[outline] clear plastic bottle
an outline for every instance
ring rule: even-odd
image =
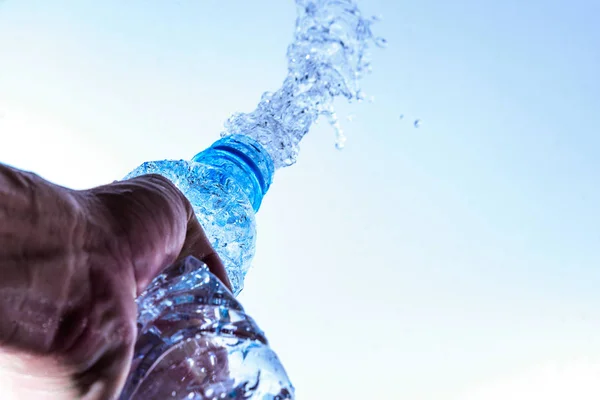
[[[138,299],[138,336],[133,362],[121,400],[246,399],[282,400],[294,398],[294,389],[275,353],[271,350],[263,333],[234,298],[242,289],[244,278],[254,254],[256,233],[254,213],[259,209],[262,199],[271,184],[274,170],[272,160],[262,146],[245,135],[233,135],[221,139],[189,161],[168,161],[146,162],[129,174],[127,178],[153,173],[163,175],[172,181],[189,199],[214,248],[223,260],[234,290],[234,295],[197,259],[190,257],[179,264],[171,266],[153,281],[150,286]]]

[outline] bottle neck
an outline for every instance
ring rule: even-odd
[[[273,161],[265,149],[256,141],[245,135],[231,135],[218,140],[205,150],[193,157],[192,161],[213,166],[219,168],[226,173],[227,177],[233,179],[247,195],[255,212],[259,210],[263,197],[267,192],[272,182],[274,171]]]

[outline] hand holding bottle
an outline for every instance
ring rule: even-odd
[[[3,399],[113,399],[118,395],[125,380],[131,361],[136,334],[137,309],[134,300],[163,268],[189,255],[193,255],[205,262],[213,274],[229,286],[223,265],[207,239],[188,201],[175,186],[166,179],[155,175],[145,176],[84,191],[75,191],[52,184],[33,174],[20,171],[0,164],[0,385]]]

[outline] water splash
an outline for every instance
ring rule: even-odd
[[[420,128],[422,124],[422,123],[421,119],[416,119],[414,122],[414,127],[416,128]]]
[[[272,158],[276,169],[296,163],[299,147],[299,143],[319,116],[325,115],[336,132],[336,148],[342,149],[346,140],[332,105],[334,97],[342,96],[351,101],[364,99],[366,95],[359,89],[359,80],[372,70],[368,52],[370,44],[385,48],[387,40],[372,35],[371,26],[378,18],[365,18],[352,0],[296,0],[298,15],[296,22],[295,39],[287,50],[288,74],[279,90],[264,93],[257,107],[252,113],[236,113],[227,120],[222,136],[241,134],[249,136],[264,146]]]

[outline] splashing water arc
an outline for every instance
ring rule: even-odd
[[[222,137],[238,134],[247,135],[262,144],[272,158],[276,169],[296,163],[299,147],[299,143],[319,116],[324,115],[336,131],[336,147],[342,148],[345,140],[341,127],[333,108],[333,98],[343,96],[351,101],[365,98],[359,87],[359,80],[371,70],[368,51],[370,43],[384,48],[386,40],[372,35],[371,26],[378,18],[364,18],[353,0],[296,0],[298,11],[294,40],[287,49],[288,74],[279,90],[264,93],[256,109],[249,113],[236,113],[229,118],[225,125],[225,131],[221,133]]]

